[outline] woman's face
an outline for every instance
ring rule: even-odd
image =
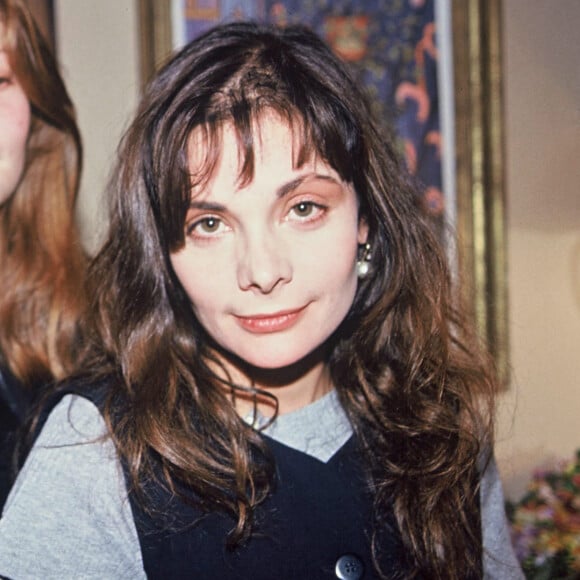
[[[273,369],[296,363],[320,346],[342,322],[352,305],[357,285],[356,265],[358,244],[366,242],[367,226],[359,220],[356,194],[351,186],[343,182],[335,171],[323,161],[313,159],[298,169],[292,166],[292,134],[286,125],[273,116],[267,116],[262,120],[255,148],[255,173],[252,182],[239,185],[240,161],[237,143],[231,126],[224,129],[222,155],[211,181],[200,191],[194,191],[186,222],[186,242],[184,247],[170,256],[173,268],[189,297],[198,320],[220,346],[255,367]],[[194,134],[190,144],[190,167],[193,171],[199,165],[201,144]]]
[[[30,127],[30,105],[26,95],[18,82],[11,69],[6,52],[0,49],[0,204],[6,201],[15,190],[21,177],[25,161],[26,145]],[[0,24],[0,40],[2,35],[2,30]]]

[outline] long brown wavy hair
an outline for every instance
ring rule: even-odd
[[[138,493],[161,468],[162,481],[173,490],[177,481],[193,490],[204,508],[229,512],[237,523],[229,538],[235,545],[252,532],[252,513],[271,488],[274,473],[262,438],[238,417],[228,392],[212,371],[215,352],[192,312],[191,304],[170,266],[169,255],[184,245],[184,225],[193,183],[210,177],[219,157],[221,129],[226,122],[234,125],[239,141],[243,179],[253,178],[254,130],[262,115],[273,111],[288,122],[301,144],[297,165],[317,154],[357,191],[361,215],[368,222],[374,272],[360,283],[349,315],[330,340],[328,364],[336,389],[358,438],[374,495],[375,553],[380,552],[379,534],[386,514],[393,509],[408,556],[412,576],[453,579],[482,576],[482,553],[478,498],[478,458],[492,443],[492,411],[494,377],[490,363],[462,316],[452,295],[444,253],[422,214],[415,185],[407,173],[392,142],[377,127],[365,97],[339,61],[318,37],[302,27],[274,29],[251,23],[231,23],[211,30],[174,56],[147,88],[135,119],[120,145],[118,166],[111,185],[110,226],[107,242],[90,267],[89,284],[94,290],[94,343],[86,364],[92,380],[108,376],[112,386],[104,416]],[[204,169],[192,176],[188,165],[187,142],[194,129],[203,131],[207,142]]]
[[[0,40],[13,72],[28,98],[31,108],[31,128],[27,143],[25,168],[17,188],[0,209],[0,362],[8,367],[24,386],[37,385],[63,376],[72,370],[75,355],[79,314],[85,303],[83,296],[85,265],[85,256],[75,224],[74,211],[79,184],[82,159],[82,148],[73,105],[60,75],[53,55],[28,9],[20,0],[0,0],[0,19],[4,35]]]

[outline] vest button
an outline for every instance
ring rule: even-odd
[[[335,567],[335,573],[337,579],[344,580],[358,580],[363,577],[364,569],[364,565],[360,558],[352,554],[347,554],[340,557],[337,561]]]

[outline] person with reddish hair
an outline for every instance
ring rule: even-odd
[[[276,579],[415,578],[455,580],[483,578],[522,579],[521,572],[510,546],[500,484],[493,458],[493,409],[496,380],[491,363],[454,298],[444,252],[432,230],[395,144],[380,130],[366,98],[341,62],[315,34],[301,26],[277,28],[249,22],[233,22],[215,27],[175,54],[146,89],[136,116],[123,139],[110,188],[109,236],[89,266],[90,316],[85,327],[87,343],[76,374],[60,384],[45,401],[32,432],[34,441],[0,522],[0,573],[12,578],[34,577]]]
[[[82,157],[81,140],[75,118],[75,111],[57,67],[55,59],[25,3],[20,0],[0,0],[0,506],[9,488],[11,476],[11,453],[13,434],[25,415],[28,404],[38,387],[66,375],[72,369],[77,347],[79,317],[84,305],[83,284],[86,260],[74,218],[74,209],[79,185]]]

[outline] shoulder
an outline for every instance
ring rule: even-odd
[[[79,380],[74,380],[47,387],[42,395],[38,397],[35,413],[35,421],[32,426],[32,441],[36,442],[39,437],[45,441],[49,436],[57,439],[61,437],[71,437],[76,442],[83,438],[106,436],[105,422],[100,411],[104,406],[108,391],[108,383],[90,382]]]
[[[510,530],[505,511],[505,502],[501,480],[493,454],[488,454],[481,479],[480,494],[482,529],[484,553],[484,579],[503,578],[507,580],[523,580],[524,577],[511,543]]]
[[[108,435],[105,422],[96,404],[77,394],[67,393],[51,408],[11,492],[0,520],[0,574],[6,574],[10,577],[39,577],[45,573],[48,578],[57,571],[66,571],[61,577],[142,577],[142,565],[137,535],[128,500],[122,471],[113,442]],[[108,553],[109,557],[103,561],[102,553]]]
[[[22,494],[36,493],[41,489],[41,485],[67,488],[67,493],[75,492],[83,486],[79,483],[84,480],[92,486],[97,480],[99,475],[116,470],[118,462],[116,451],[107,429],[105,421],[95,403],[81,395],[70,392],[61,392],[46,399],[34,430],[32,441],[28,443],[29,447],[23,458],[21,471],[9,496],[6,508]]]
[[[95,481],[95,476],[99,474],[100,468],[115,465],[117,461],[114,446],[108,435],[105,422],[96,405],[85,398],[75,394],[67,394],[51,409],[39,430],[7,503],[7,508],[13,499],[25,491],[27,485],[31,485],[31,490],[39,489],[34,482],[58,486],[70,484],[69,492],[76,489],[81,480]]]
[[[103,418],[96,404],[84,397],[76,394],[65,394],[48,413],[43,425],[38,435],[35,446],[44,445],[68,445],[95,441],[107,436],[107,429]]]

